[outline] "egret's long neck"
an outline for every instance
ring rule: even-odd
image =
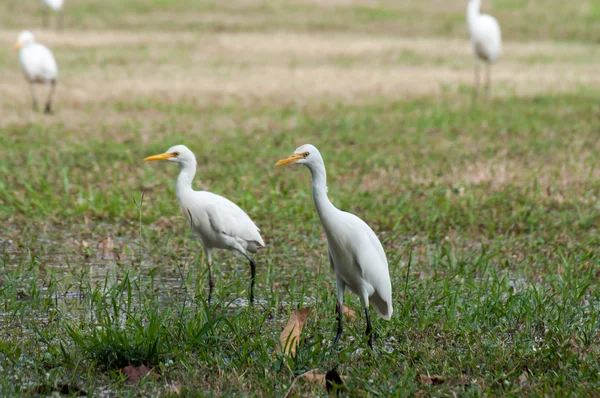
[[[322,223],[327,223],[329,215],[337,210],[328,198],[327,194],[326,173],[325,167],[322,163],[321,165],[309,167],[312,175],[312,189],[315,206]]]
[[[192,190],[192,182],[196,172],[196,166],[195,162],[189,162],[191,163],[186,163],[182,166],[177,180],[176,192],[179,199],[182,195]]]
[[[468,2],[467,13],[467,21],[469,26],[473,26],[480,15],[480,10],[481,0],[472,0]]]

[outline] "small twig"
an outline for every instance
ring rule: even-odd
[[[140,200],[139,204],[133,196],[133,201],[137,208],[138,208],[139,220],[139,233],[140,239],[139,252],[139,256],[140,266],[142,262],[143,243],[144,239],[143,234],[142,213],[142,209],[145,191],[142,191]]]
[[[297,376],[293,381],[285,395],[284,398],[288,398],[290,395],[292,391],[292,390],[296,383],[298,379],[308,374],[311,374],[317,370],[315,369],[313,369]]]
[[[412,262],[412,241],[411,244],[409,248],[409,259],[407,271],[405,279],[405,296],[407,299],[408,295],[408,285],[410,270]]]

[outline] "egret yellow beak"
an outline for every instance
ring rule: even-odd
[[[176,155],[172,153],[164,153],[162,154],[150,156],[144,159],[144,161],[149,161],[166,160],[171,158],[176,157]]]
[[[21,48],[22,44],[22,43],[18,41],[16,42],[15,42],[14,46],[13,46],[15,50],[17,50]]]
[[[296,162],[297,161],[304,158],[305,156],[302,154],[292,154],[292,155],[286,158],[279,160],[275,165],[275,166],[279,166]]]

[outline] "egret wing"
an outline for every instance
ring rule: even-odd
[[[332,271],[335,271],[335,268],[333,259],[329,245],[328,246],[328,253],[330,264]]]
[[[384,264],[387,271],[387,258],[380,241],[374,231],[360,218],[352,213],[344,212],[349,222],[347,229],[352,235],[350,239],[349,246],[354,253],[354,257],[357,258],[360,251],[358,248],[366,244],[370,244],[373,249],[372,255],[373,255],[375,261],[380,264]],[[361,268],[361,273],[364,274],[364,268],[358,264]]]
[[[359,267],[362,278],[374,288],[374,291],[370,298],[371,303],[382,318],[389,320],[393,311],[392,304],[392,291],[387,259],[380,241],[372,229],[360,218],[348,212],[353,218],[352,227],[354,244],[351,245],[355,262]]]
[[[374,292],[370,296],[370,302],[382,318],[389,320],[393,311],[392,304],[392,291],[390,278],[387,261],[381,261],[378,252],[378,248],[374,246],[368,241],[364,241],[357,249],[356,255],[356,259],[362,271],[363,278],[367,282],[374,288]]]
[[[51,80],[57,78],[57,67],[56,62],[52,54],[48,48],[40,44],[36,44],[28,48],[24,49],[20,55],[21,66],[22,65],[30,79],[34,80]]]
[[[231,201],[221,196],[212,194],[211,202],[206,207],[206,212],[211,226],[216,232],[225,234],[232,237],[242,239],[249,242],[255,242],[260,246],[265,246],[264,242],[259,232],[260,230],[243,210]]]
[[[45,46],[41,45],[40,48],[41,59],[43,59],[42,66],[42,72],[46,78],[51,79],[57,77],[58,71],[57,64],[55,59],[51,51]]]

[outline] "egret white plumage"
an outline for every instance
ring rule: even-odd
[[[52,113],[52,98],[57,84],[58,68],[54,57],[51,51],[45,46],[36,42],[34,35],[29,31],[24,31],[19,34],[17,41],[14,46],[19,52],[19,60],[21,67],[30,86],[33,110],[37,112],[38,106],[35,93],[34,84],[45,84],[49,83],[51,87],[47,100],[45,108],[45,113]]]
[[[49,26],[48,25],[48,14],[51,10],[58,14],[58,20],[57,24],[59,28],[62,26],[62,9],[64,4],[64,0],[40,0],[44,6],[43,22],[45,27]]]
[[[338,313],[338,326],[334,342],[337,343],[343,331],[343,309],[344,293],[346,288],[360,297],[364,305],[367,327],[368,345],[372,347],[373,336],[369,310],[369,303],[373,304],[376,311],[383,319],[390,320],[393,311],[392,304],[392,290],[386,255],[380,242],[373,230],[360,218],[350,213],[339,210],[332,204],[327,195],[326,172],[324,162],[320,153],[314,145],[306,144],[296,149],[292,155],[277,162],[276,166],[295,163],[307,166],[312,175],[312,187],[314,203],[327,237],[329,258],[331,266],[335,272],[338,300],[336,308]]]
[[[488,95],[491,85],[491,64],[497,61],[501,53],[502,42],[500,26],[495,18],[489,14],[480,14],[481,0],[469,0],[467,8],[467,22],[474,54],[476,58],[474,70],[474,97],[477,97],[479,82],[479,60],[485,62],[487,71],[486,88]]]
[[[259,229],[246,213],[234,203],[223,197],[207,191],[195,191],[192,187],[192,182],[196,172],[197,163],[194,153],[183,145],[177,145],[168,149],[165,153],[148,157],[143,161],[150,161],[163,160],[181,166],[176,186],[176,193],[179,205],[183,215],[189,221],[192,228],[200,237],[206,257],[209,273],[209,293],[208,302],[212,300],[213,284],[211,271],[212,261],[211,253],[215,249],[224,249],[242,254],[249,261],[251,270],[250,302],[254,302],[254,287],[256,272],[256,264],[248,253],[256,253],[258,248],[265,246]]]

